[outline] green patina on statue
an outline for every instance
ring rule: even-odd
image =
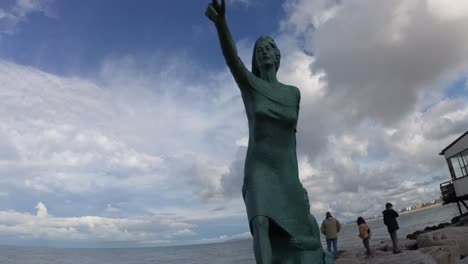
[[[299,180],[296,150],[296,128],[299,114],[300,92],[298,88],[280,83],[275,76],[280,65],[280,52],[272,37],[262,36],[257,40],[254,47],[251,72],[245,67],[239,57],[225,18],[225,1],[213,1],[207,6],[206,15],[215,24],[225,60],[241,92],[248,120],[249,132],[249,141],[244,173],[244,180],[242,192],[246,207],[251,232],[254,239],[254,250],[256,262],[260,264],[282,263],[303,263],[312,264],[333,263],[332,256],[322,250],[317,222],[310,212],[307,193]]]

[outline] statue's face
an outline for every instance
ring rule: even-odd
[[[255,51],[256,53],[256,61],[259,67],[262,68],[270,67],[275,66],[275,62],[276,58],[275,55],[275,51],[271,44],[266,41],[262,41],[257,44],[257,46]]]

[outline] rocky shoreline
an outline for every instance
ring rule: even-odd
[[[372,246],[373,257],[367,258],[364,247],[340,252],[339,256],[334,263],[339,264],[359,264],[363,263],[390,264],[468,264],[468,215],[452,219],[452,223],[444,223],[431,227],[427,227],[423,230],[414,232],[413,234],[409,234],[406,239],[400,239],[399,242],[402,253],[398,254],[393,254],[391,241],[382,241],[379,243],[374,242]]]

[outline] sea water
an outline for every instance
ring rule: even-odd
[[[234,264],[255,264],[251,239],[246,239],[222,243],[172,247],[146,248],[106,249],[72,249],[50,248],[4,247],[0,247],[0,263],[5,264],[130,264],[147,264],[151,263],[172,264],[207,264],[211,263]],[[447,221],[458,214],[456,206],[437,206],[403,214],[398,219],[400,227],[399,237],[404,238],[407,234]],[[358,226],[353,223],[344,226],[339,234],[338,245],[340,250],[345,250],[357,247],[362,247],[358,234]],[[383,240],[388,240],[389,236],[381,218],[367,221],[372,231],[371,243],[379,243]],[[322,243],[325,240],[322,235]]]

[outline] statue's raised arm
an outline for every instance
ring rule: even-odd
[[[224,57],[226,62],[232,73],[235,79],[239,80],[243,75],[244,67],[240,60],[238,56],[237,50],[232,37],[231,33],[227,24],[225,12],[226,8],[225,0],[221,0],[221,4],[217,0],[213,0],[208,6],[206,10],[205,15],[213,22],[216,27],[222,51]]]

